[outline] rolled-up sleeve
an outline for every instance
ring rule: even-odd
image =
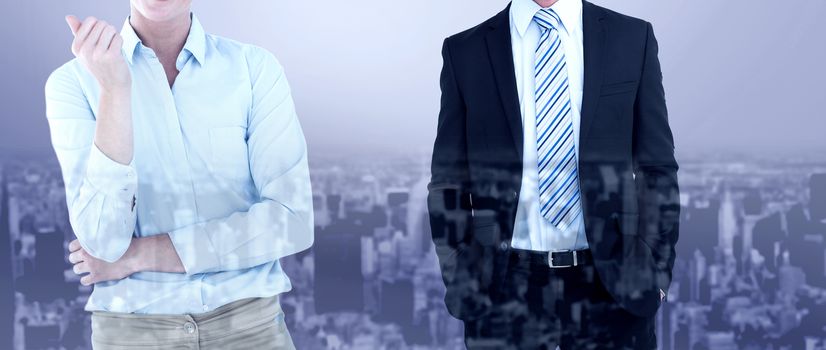
[[[313,242],[313,219],[312,196],[305,139],[294,106],[289,86],[282,68],[273,55],[261,48],[250,47],[247,58],[251,78],[252,100],[246,137],[250,162],[249,168],[260,199],[245,212],[236,212],[226,217],[187,226],[168,233],[183,264],[187,274],[244,269],[274,261],[309,248]]]
[[[109,158],[94,145],[95,115],[78,79],[76,61],[71,61],[51,74],[45,86],[46,113],[50,128],[52,143],[62,170],[71,225],[83,249],[93,256],[108,262],[117,261],[129,247],[137,220],[135,207],[137,184],[137,176],[133,164],[123,165]]]

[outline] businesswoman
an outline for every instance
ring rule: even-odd
[[[313,220],[306,146],[284,71],[272,54],[261,48],[206,33],[191,11],[191,0],[131,0],[131,12],[120,30],[92,16],[82,21],[71,15],[66,18],[74,38],[70,49],[76,57],[53,72],[45,85],[47,113],[53,143],[63,174],[71,223],[78,239],[69,244],[69,258],[83,285],[95,285],[85,309],[92,312],[92,342],[94,349],[229,349],[293,349],[277,297],[292,287],[278,259],[309,248],[313,241]]]

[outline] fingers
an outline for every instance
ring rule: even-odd
[[[72,51],[76,56],[80,51],[81,47],[85,44],[87,37],[97,22],[97,19],[93,17],[87,17],[81,24],[77,30],[75,34],[75,38],[72,45]]]
[[[65,17],[66,21],[71,30],[72,34],[76,36],[79,29],[81,25],[81,22],[77,17],[72,15],[69,15]]]
[[[75,39],[72,46],[72,50],[75,55],[89,55],[100,56],[106,53],[113,47],[121,48],[122,44],[122,38],[115,42],[114,38],[119,37],[117,29],[113,26],[102,20],[98,20],[93,17],[88,17],[80,26],[77,30]],[[67,15],[67,22],[70,22],[70,26],[73,25],[76,18],[72,19]],[[113,46],[113,42],[118,46]]]
[[[73,266],[73,272],[78,275],[90,272],[90,268],[88,263],[84,262],[81,262],[74,265]]]
[[[95,48],[96,54],[102,54],[108,51],[112,40],[117,33],[114,27],[110,25],[106,25],[102,32]]]
[[[79,240],[75,239],[69,243],[68,248],[69,252],[72,253],[77,251],[81,249],[82,248],[80,244]]]
[[[75,264],[82,262],[86,260],[85,256],[84,251],[80,250],[71,253],[68,258],[70,263]]]
[[[97,23],[98,19],[92,16],[85,18],[81,25],[78,29],[77,33],[76,38],[82,41],[86,39],[88,35]]]
[[[97,282],[97,280],[93,277],[94,276],[90,274],[85,276],[80,279],[80,283],[85,286],[93,285],[93,284]]]
[[[83,22],[78,25],[77,19],[73,16],[67,16],[67,22],[73,30],[75,37],[72,46],[72,51],[76,56],[83,53],[88,54],[94,53],[99,54],[105,52],[110,48],[113,38],[117,35],[117,31],[115,27],[102,20],[91,17],[86,18]]]
[[[77,275],[81,275],[85,274],[86,275],[81,277],[80,281],[82,285],[87,286],[91,285],[97,282],[96,276],[91,270],[91,266],[89,262],[82,261],[74,264],[72,270]],[[72,255],[79,253],[78,251]]]
[[[88,286],[94,284],[98,282],[97,274],[92,272],[92,265],[90,261],[86,261],[86,253],[82,250],[80,250],[70,254],[69,259],[73,264],[72,270],[74,274],[79,275],[85,275],[80,278],[81,285]]]
[[[123,45],[123,40],[122,36],[118,33],[116,33],[113,38],[110,44],[110,50],[117,50],[118,54],[120,51]]]
[[[85,53],[90,54],[94,52],[99,40],[101,35],[103,31],[107,26],[106,22],[102,21],[97,21],[89,33],[84,42],[82,46],[80,51]]]

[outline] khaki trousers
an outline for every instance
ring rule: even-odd
[[[92,347],[96,350],[160,349],[164,350],[263,349],[294,350],[295,348],[284,321],[284,315],[277,296],[265,298],[253,298],[238,300],[206,313],[178,315],[154,315],[102,312],[97,311],[92,313]]]

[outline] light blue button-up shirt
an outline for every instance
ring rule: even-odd
[[[557,251],[586,249],[588,244],[581,212],[568,229],[561,231],[541,215],[540,209],[538,158],[536,128],[535,69],[536,51],[540,41],[541,31],[533,16],[542,8],[533,0],[513,0],[510,7],[511,36],[515,73],[523,123],[523,175],[512,241],[512,247],[521,249],[539,251]],[[558,32],[566,58],[571,106],[571,116],[574,144],[579,145],[579,128],[584,74],[583,51],[582,0],[559,0],[551,7],[561,19],[562,25]],[[579,153],[577,147],[576,156],[578,160]]]
[[[155,314],[182,314],[208,311],[237,299],[275,295],[290,290],[290,284],[277,259],[309,248],[313,241],[313,212],[306,146],[284,71],[273,55],[264,49],[205,33],[197,18],[193,15],[189,35],[176,63],[179,73],[171,89],[163,69],[153,50],[143,45],[127,19],[122,28],[123,52],[132,74],[132,115],[134,134],[134,158],[130,165],[122,165],[106,157],[93,143],[100,95],[99,84],[76,58],[51,73],[45,88],[48,118],[53,144],[63,173],[71,224],[84,250],[105,261],[116,261],[126,251],[133,235],[140,237],[168,233],[187,273],[141,272],[119,281],[96,284],[85,309]]]

